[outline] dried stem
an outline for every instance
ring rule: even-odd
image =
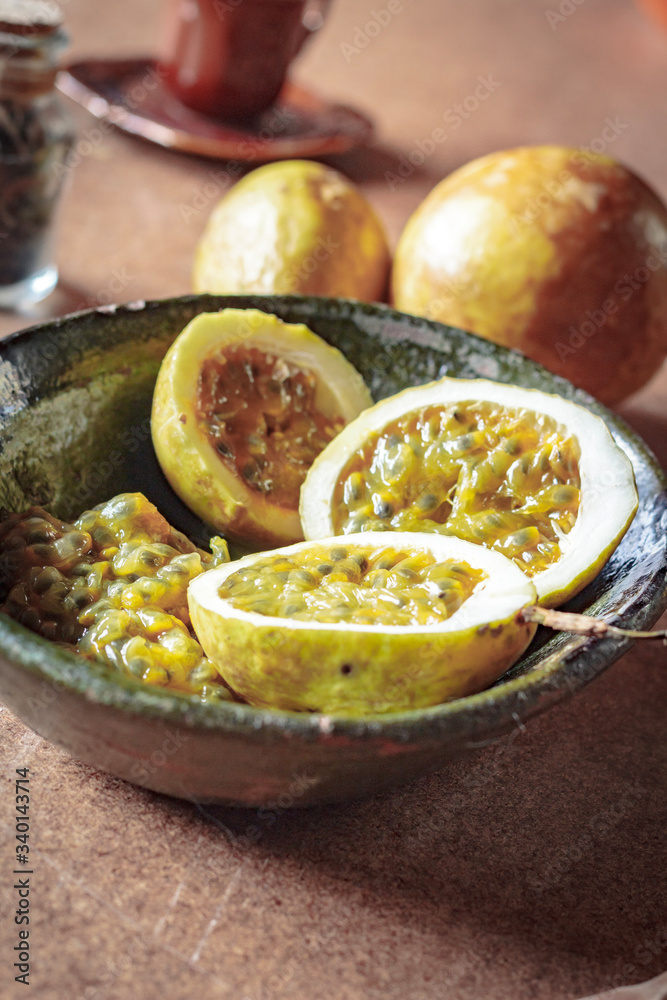
[[[625,629],[612,625],[600,619],[584,615],[557,611],[537,606],[525,607],[521,613],[522,617],[525,621],[535,622],[556,630],[569,632],[581,635],[602,637],[606,635],[627,637],[635,639],[661,639],[667,643],[667,630],[649,631],[641,631]]]

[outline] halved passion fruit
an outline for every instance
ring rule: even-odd
[[[162,363],[155,388],[151,423],[154,447],[161,466],[173,489],[192,510],[214,528],[256,547],[279,544],[303,538],[298,513],[299,491],[307,471],[316,456],[341,428],[373,402],[361,376],[339,352],[302,325],[285,324],[278,317],[255,310],[228,309],[195,317],[175,340]]]
[[[253,706],[357,715],[425,707],[482,690],[500,676],[523,652],[536,628],[521,617],[521,610],[535,603],[535,585],[506,556],[451,536],[401,532],[391,535],[371,532],[299,544],[271,552],[256,554],[205,573],[191,584],[188,591],[190,614],[199,641],[225,681]]]
[[[424,531],[457,536],[502,552],[533,578],[541,604],[554,606],[570,598],[595,577],[623,536],[636,512],[637,496],[631,463],[616,444],[602,419],[570,401],[540,391],[486,381],[445,378],[425,386],[408,389],[375,405],[346,427],[314,462],[302,490],[300,510],[305,538],[313,539],[370,530]]]

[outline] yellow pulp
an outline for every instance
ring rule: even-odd
[[[471,401],[431,407],[404,415],[368,439],[347,463],[334,490],[333,517],[335,534],[372,530],[426,531],[452,535],[498,550],[516,562],[529,576],[541,571],[561,557],[561,541],[575,523],[580,503],[579,446],[577,439],[551,417],[523,409],[510,408],[488,402]]]
[[[268,555],[229,576],[219,590],[219,595],[234,607],[249,612],[304,621],[387,626],[434,625],[442,623],[460,607],[486,575],[464,563],[451,560],[438,562],[428,553],[410,553],[387,546],[380,548],[348,548],[343,545],[329,547],[314,545],[290,556]]]
[[[0,525],[0,568],[6,586],[0,609],[33,631],[144,682],[199,695],[204,699],[230,697],[191,631],[186,595],[189,582],[204,570],[228,559],[224,542],[213,539],[214,557],[197,549],[183,536],[172,528],[142,494],[124,494],[84,514],[73,524],[63,523],[40,508],[32,508],[23,515],[12,515]]]

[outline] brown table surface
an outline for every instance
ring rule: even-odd
[[[667,922],[665,881],[667,672],[663,647],[643,647],[628,654],[582,693],[529,724],[524,734],[482,751],[477,757],[378,798],[347,805],[280,813],[273,822],[238,810],[216,809],[207,817],[192,806],[153,794],[102,774],[50,746],[1,708],[2,822],[0,996],[29,996],[28,989],[12,981],[15,893],[12,884],[14,768],[31,768],[33,874],[31,995],[46,1000],[176,1000],[182,998],[251,1000],[381,998],[407,1000],[564,1000],[647,979],[667,967]],[[608,151],[633,166],[667,197],[666,38],[626,0],[402,0],[389,22],[362,50],[355,37],[385,0],[336,0],[324,30],[294,69],[298,81],[374,115],[379,136],[372,148],[339,159],[336,164],[357,180],[383,217],[394,242],[413,208],[440,178],[472,157],[515,144],[548,142],[590,146],[611,118],[618,133]],[[114,132],[79,162],[64,204],[59,254],[64,290],[35,316],[89,302],[169,296],[188,292],[191,260],[208,208],[184,223],[178,206],[190,203],[215,163],[169,152]],[[162,9],[159,0],[71,0],[63,4],[76,56],[153,52]],[[446,111],[491,75],[495,91],[405,182],[391,191],[384,174],[443,122]],[[665,370],[621,411],[667,461]],[[231,844],[221,825],[241,834],[253,821],[262,831],[256,846],[244,850]],[[32,318],[2,315],[0,336],[29,323]],[[92,128],[94,120],[77,109],[80,128]]]

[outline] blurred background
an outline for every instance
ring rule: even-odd
[[[287,997],[560,1000],[646,979],[665,967],[664,868],[664,654],[645,646],[632,652],[580,695],[481,755],[475,764],[452,768],[383,798],[310,813],[291,811],[261,828],[262,845],[240,861],[209,816],[86,768],[3,714],[10,748],[59,777],[42,790],[37,832],[46,884],[39,898],[44,925],[39,954],[48,979],[39,1000],[215,996],[272,1000]],[[636,171],[667,200],[667,33],[631,0],[334,0],[324,27],[293,65],[292,79],[330,101],[351,105],[375,121],[376,135],[369,145],[327,160],[358,184],[385,224],[393,247],[416,205],[445,175],[475,157],[515,145],[557,143],[608,153]],[[57,254],[62,283],[55,295],[24,315],[0,313],[0,337],[57,311],[189,293],[193,256],[211,210],[232,181],[252,166],[172,152],[99,124],[91,114],[69,101],[79,130],[62,205]],[[60,0],[72,44],[66,58],[147,56],[157,53],[166,5],[159,0]],[[620,409],[667,464],[665,370]],[[222,820],[241,835],[248,826],[247,815],[227,809]],[[545,888],[530,880],[542,868],[552,874]]]
[[[667,170],[664,99],[667,70],[667,36],[629,0],[423,0],[395,0],[388,24],[364,31],[388,7],[384,0],[334,0],[324,27],[292,66],[292,77],[307,88],[338,102],[350,104],[374,118],[378,138],[372,145],[331,161],[360,184],[384,221],[393,245],[411,212],[434,185],[456,167],[487,152],[522,144],[553,143],[601,147],[639,172],[667,198]],[[110,282],[125,283],[113,300],[168,296],[189,291],[193,251],[216,198],[210,199],[185,221],[180,206],[202,205],[201,191],[220,162],[168,152],[112,130],[75,165],[63,208],[59,252],[62,278],[80,287],[89,299],[104,298]],[[139,56],[157,52],[165,6],[160,0],[120,0],[111,6],[99,0],[70,0],[61,6],[72,38],[69,60],[93,56]],[[409,176],[396,182],[386,178],[439,127],[447,135]],[[81,139],[95,125],[95,118],[76,107]],[[470,112],[462,104],[472,108],[481,77],[490,93]],[[0,334],[26,324],[15,318],[1,317]]]
[[[324,26],[292,65],[291,79],[329,102],[348,104],[373,119],[376,134],[368,145],[327,160],[359,185],[385,224],[392,248],[415,207],[442,178],[474,157],[515,145],[553,143],[605,152],[627,164],[667,199],[667,169],[664,98],[667,75],[667,27],[648,15],[647,8],[662,9],[661,0],[592,0],[413,0],[333,0]],[[0,313],[0,337],[53,314],[108,303],[179,295],[190,292],[193,255],[213,206],[236,178],[257,164],[211,159],[174,152],[116,131],[69,100],[80,133],[69,162],[57,249],[62,284],[55,294],[23,315]],[[163,37],[167,4],[157,0],[120,0],[112,6],[97,0],[69,0],[61,5],[72,42],[66,59],[157,55]],[[667,463],[667,436],[660,404],[660,379],[655,380],[621,410]]]

